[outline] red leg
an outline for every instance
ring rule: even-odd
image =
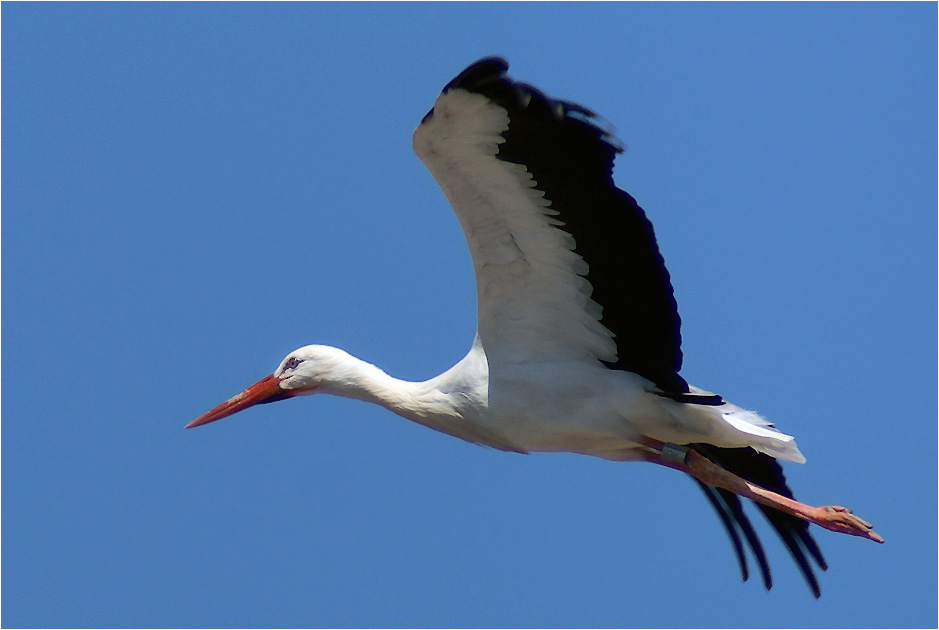
[[[724,489],[767,506],[792,515],[831,531],[852,535],[883,543],[884,539],[873,531],[871,524],[853,515],[849,509],[838,506],[813,507],[775,493],[745,480],[715,464],[692,449],[665,444],[654,440],[647,440],[646,445],[653,449],[645,454],[645,461],[667,466],[691,475],[706,485]]]

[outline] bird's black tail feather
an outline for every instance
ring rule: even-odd
[[[775,459],[750,448],[718,448],[709,444],[688,444],[688,446],[735,475],[788,498],[795,498],[787,485],[781,467]],[[763,548],[749,520],[743,511],[740,497],[728,491],[711,487],[698,482],[719,515],[730,537],[739,561],[744,581],[749,575],[746,557],[738,530],[742,532],[759,564],[765,587],[771,589],[772,578]],[[821,570],[827,570],[827,565],[816,542],[808,530],[808,523],[798,518],[757,503],[759,508],[783,541],[795,561],[816,598],[820,597],[820,587],[807,556],[812,558]]]

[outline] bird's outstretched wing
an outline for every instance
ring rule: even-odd
[[[612,368],[636,372],[666,392],[678,395],[690,390],[678,373],[681,366],[680,322],[669,276],[659,252],[651,224],[632,196],[616,187],[612,179],[613,158],[622,148],[592,112],[573,103],[552,99],[532,87],[506,77],[507,62],[492,57],[473,64],[448,84],[414,134],[414,148],[447,196],[465,232],[476,273],[478,305],[478,334],[491,364],[596,359]]]

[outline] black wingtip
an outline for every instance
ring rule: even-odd
[[[475,91],[481,85],[499,79],[507,72],[510,64],[503,58],[494,56],[481,59],[466,68],[444,87],[443,93],[455,88]]]
[[[749,569],[745,552],[734,520],[732,511],[715,488],[708,486],[697,480],[695,480],[703,491],[705,495],[711,503],[720,518],[730,539],[737,558],[742,576],[742,579],[745,583],[749,578]]]
[[[748,448],[721,448],[706,444],[692,444],[693,448],[706,457],[736,475],[789,498],[794,498],[787,484],[777,460]],[[821,594],[820,587],[808,557],[812,558],[821,570],[827,570],[827,565],[816,542],[809,531],[807,523],[795,517],[758,504],[757,506],[774,528],[797,565],[814,597],[819,598]],[[729,492],[705,488],[706,493],[719,514],[729,532],[739,559],[739,538],[735,530],[739,527],[750,546],[760,565],[766,588],[771,589],[772,581],[768,564],[758,538],[742,509],[739,497]]]

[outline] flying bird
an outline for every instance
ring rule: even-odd
[[[679,314],[671,283],[650,222],[633,197],[616,186],[612,178],[613,159],[623,148],[606,124],[586,107],[554,98],[507,76],[508,64],[501,58],[485,58],[469,66],[446,86],[413,135],[414,150],[445,193],[465,233],[476,276],[478,306],[477,333],[467,356],[442,374],[423,382],[405,382],[337,348],[310,344],[288,354],[273,373],[189,423],[187,428],[204,425],[252,406],[319,392],[376,403],[407,419],[469,442],[510,452],[571,452],[617,461],[646,461],[688,473],[700,485],[731,539],[744,581],[750,575],[743,541],[754,555],[767,590],[773,583],[764,550],[739,498],[754,500],[790,552],[816,598],[821,593],[813,567],[828,568],[808,524],[881,542],[871,525],[839,506],[814,507],[795,501],[778,461],[805,462],[794,440],[758,415],[686,382],[680,374],[682,358]]]

